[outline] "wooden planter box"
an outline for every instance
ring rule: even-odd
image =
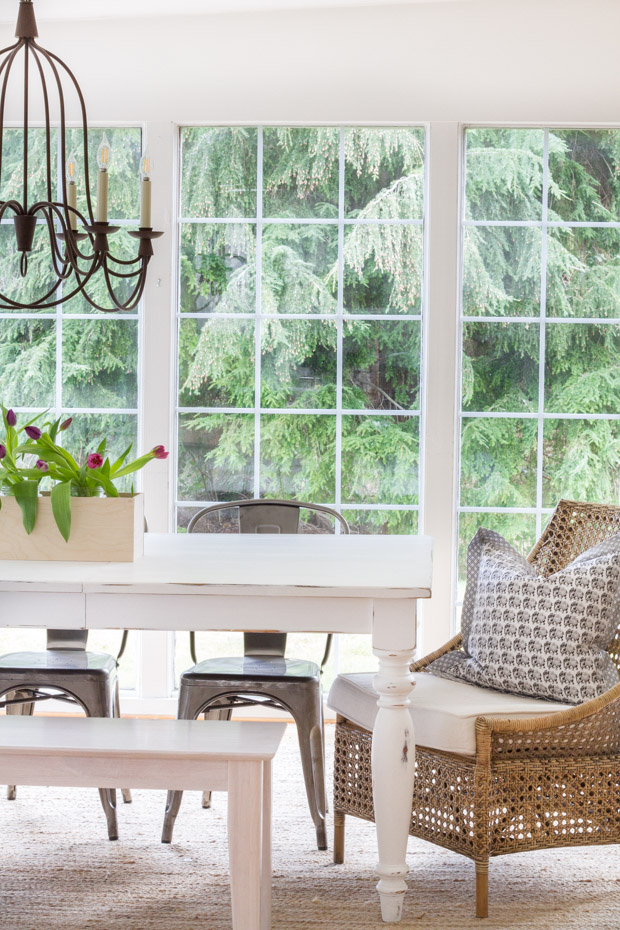
[[[130,562],[142,556],[144,549],[144,496],[140,493],[133,496],[121,494],[118,498],[107,497],[71,498],[71,531],[69,541],[65,542],[57,527],[52,513],[50,496],[39,496],[37,519],[33,532],[29,536],[23,527],[21,510],[13,496],[1,497],[0,522],[0,559],[55,561],[105,561]]]

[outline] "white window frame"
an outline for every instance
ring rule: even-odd
[[[425,208],[425,295],[427,311],[423,333],[423,401],[419,415],[424,446],[420,462],[420,531],[434,537],[434,596],[423,608],[418,650],[421,655],[446,642],[456,629],[457,537],[461,408],[461,269],[463,202],[464,137],[466,128],[620,128],[615,125],[554,122],[545,124],[424,122],[413,120],[406,123],[389,123],[393,126],[427,126],[427,194]],[[158,173],[153,185],[153,216],[158,227],[168,231],[156,247],[147,278],[142,319],[141,411],[143,447],[148,449],[161,442],[175,449],[174,414],[176,403],[176,355],[178,223],[180,186],[178,138],[182,125],[166,122],[151,122],[142,128]],[[175,714],[177,701],[173,694],[173,636],[165,632],[139,633],[138,690],[122,694],[125,713]],[[175,531],[175,474],[171,455],[167,466],[146,468],[142,474],[149,528],[160,533]],[[263,125],[310,125],[303,123],[269,121]],[[361,120],[340,125],[386,125]],[[223,123],[191,121],[192,126],[211,126]],[[253,125],[249,120],[226,125]],[[314,122],[315,126],[334,124]]]
[[[559,122],[541,123],[470,123],[461,125],[460,175],[462,180],[459,199],[460,229],[458,308],[458,382],[455,386],[457,401],[455,424],[455,481],[456,515],[452,578],[453,632],[458,628],[458,609],[462,603],[458,595],[458,518],[461,513],[520,514],[536,516],[536,538],[540,537],[542,531],[554,508],[543,505],[543,477],[544,423],[549,420],[596,420],[619,421],[620,414],[563,413],[545,412],[545,356],[547,327],[567,324],[620,325],[620,318],[574,317],[548,317],[546,304],[547,272],[547,238],[549,229],[592,228],[620,229],[620,222],[552,221],[548,220],[549,182],[549,132],[578,129],[591,130],[619,130],[620,124],[603,124]],[[467,129],[530,129],[543,131],[543,167],[540,220],[502,221],[476,220],[466,219],[466,147],[465,140]],[[464,242],[465,230],[470,227],[488,227],[492,226],[534,228],[541,229],[541,270],[539,312],[537,316],[472,316],[464,314],[462,287]],[[517,412],[462,411],[462,361],[464,328],[467,323],[494,323],[538,324],[539,332],[538,403],[536,412]],[[536,501],[533,507],[462,506],[460,502],[460,439],[463,420],[473,418],[532,419],[537,421]]]

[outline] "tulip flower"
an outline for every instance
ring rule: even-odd
[[[1,460],[6,456],[7,452],[6,448],[4,445],[0,444],[0,460]]]
[[[98,468],[102,466],[104,461],[102,456],[98,453],[90,453],[87,458],[87,466],[92,469]]]
[[[165,459],[168,457],[169,453],[163,445],[157,445],[151,450],[153,454],[156,459]]]
[[[48,471],[49,467],[48,463],[41,459],[38,459],[36,463],[36,468],[41,471],[44,472]]]
[[[6,418],[8,426],[13,427],[17,424],[17,418],[15,413],[14,413],[13,409],[9,409],[6,415]]]
[[[70,417],[64,421],[63,422],[59,427],[59,432],[65,431],[68,429],[72,422],[73,417]]]
[[[25,431],[29,438],[33,440],[37,440],[41,438],[43,432],[39,428],[32,426],[26,426]]]

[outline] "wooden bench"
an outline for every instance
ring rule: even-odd
[[[269,930],[271,923],[271,763],[285,730],[284,723],[79,718],[7,716],[0,718],[0,784],[81,787],[105,787],[127,784],[135,788],[158,789],[203,790],[205,786],[228,792],[228,835],[233,929],[238,930]]]

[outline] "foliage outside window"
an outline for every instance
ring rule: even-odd
[[[466,545],[480,524],[499,531],[525,552],[532,546],[559,497],[615,503],[619,495],[620,425],[620,130],[470,129],[466,134],[466,170],[463,260],[462,384],[459,577],[464,582]]]
[[[110,455],[118,457],[132,441],[137,455],[138,428],[138,351],[139,317],[138,313],[109,315],[92,309],[80,296],[52,310],[23,312],[0,310],[0,367],[2,371],[2,396],[5,403],[20,413],[20,420],[48,408],[51,416],[80,414],[62,436],[63,443],[80,461],[107,436]],[[126,227],[136,226],[139,209],[139,188],[137,180],[142,144],[140,128],[115,127],[103,129],[91,127],[89,134],[89,156],[94,164],[97,148],[105,130],[112,148],[110,199],[109,205],[110,221],[123,228],[115,236],[121,257],[130,259],[135,252],[135,243],[125,231]],[[27,278],[21,279],[12,220],[4,220],[0,225],[0,287],[7,294],[18,294],[20,299],[35,300],[49,289],[52,273],[46,230],[40,225],[36,232]],[[23,131],[16,128],[4,132],[0,200],[10,199],[21,191],[23,163]],[[45,197],[45,130],[30,130],[28,135],[30,183],[33,198]],[[43,631],[0,630],[0,652],[44,647]],[[135,687],[135,636],[133,632],[121,668],[122,687]],[[93,633],[89,639],[90,648],[116,650],[118,636],[113,632]],[[82,179],[82,130],[67,130],[67,152],[74,151]],[[59,139],[54,133],[54,166],[58,174],[60,158]],[[85,192],[79,188],[77,208],[85,212]],[[106,288],[101,281],[99,295],[93,283],[93,295],[103,300]]]
[[[193,513],[210,502],[256,497],[294,498],[338,507],[357,533],[416,533],[418,528],[420,439],[421,332],[423,305],[424,130],[420,128],[192,127],[182,129],[179,320],[177,527],[183,531]]]

